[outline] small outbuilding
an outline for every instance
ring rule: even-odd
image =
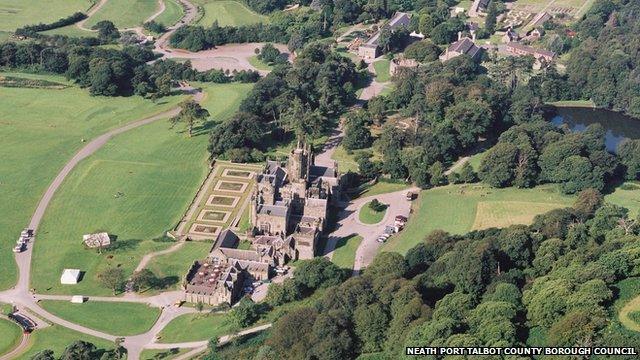
[[[83,241],[86,246],[90,248],[101,248],[106,247],[110,245],[111,240],[108,233],[104,232],[99,232],[101,233],[87,234],[83,235]]]
[[[81,295],[74,295],[73,297],[72,295],[71,303],[76,303],[80,304],[85,302],[85,297]]]
[[[60,279],[61,284],[68,285],[73,285],[78,283],[80,278],[81,271],[78,269],[64,269]]]

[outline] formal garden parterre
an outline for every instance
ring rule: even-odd
[[[202,189],[203,193],[198,195],[199,202],[194,205],[192,216],[185,220],[185,224],[181,226],[184,232],[177,235],[185,235],[193,240],[215,239],[219,232],[230,227],[236,227],[244,209],[248,205],[255,182],[254,175],[262,170],[260,165],[237,164],[223,161],[216,161],[212,170]]]

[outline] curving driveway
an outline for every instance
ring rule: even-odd
[[[16,255],[19,272],[19,278],[15,287],[11,290],[0,292],[0,301],[16,305],[21,312],[32,313],[51,322],[71,329],[86,334],[112,341],[116,340],[116,336],[81,326],[51,314],[39,306],[37,302],[42,299],[71,300],[68,296],[35,295],[30,292],[29,285],[32,254],[36,239],[35,237],[28,245],[25,251]],[[44,193],[31,219],[29,226],[37,235],[37,230],[45,212],[55,193],[69,174],[81,161],[94,153],[109,141],[114,136],[144,125],[163,119],[177,115],[180,110],[179,106],[171,109],[112,130],[91,141],[76,153],[61,170]],[[95,297],[91,299],[98,301],[120,301],[143,302],[163,309],[160,317],[152,329],[147,333],[125,339],[125,345],[129,351],[129,359],[137,359],[142,348],[151,342],[160,330],[170,321],[177,316],[195,311],[189,308],[175,308],[171,306],[180,295],[180,292],[167,292],[147,299],[132,294],[121,298],[111,297]],[[185,90],[193,94],[194,100],[199,101],[204,97],[202,93],[186,87]]]

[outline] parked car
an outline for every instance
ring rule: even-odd
[[[406,200],[408,201],[412,201],[414,199],[415,195],[413,192],[409,191],[407,191],[405,197],[406,195]]]
[[[24,249],[24,243],[19,243],[21,244],[17,244],[13,249],[13,252],[16,253],[21,253]]]
[[[395,217],[395,221],[398,222],[406,223],[408,220],[408,218],[402,215],[398,215]]]

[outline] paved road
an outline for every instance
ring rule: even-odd
[[[338,222],[335,229],[328,237],[325,249],[325,257],[332,258],[337,242],[343,238],[355,234],[359,234],[363,239],[355,254],[354,275],[358,274],[360,270],[369,265],[377,253],[379,248],[382,244],[377,242],[376,238],[383,233],[385,226],[393,223],[396,215],[401,215],[409,217],[410,213],[411,202],[406,200],[405,195],[406,191],[417,191],[418,187],[405,190],[389,193],[359,198],[349,203],[347,207],[340,211],[338,215]],[[388,205],[384,219],[378,224],[370,225],[361,223],[358,215],[361,207],[374,198]]]
[[[84,19],[75,24],[79,29],[87,31],[96,31],[89,28],[86,28],[85,25],[86,21],[98,11],[106,4],[108,0],[100,0],[100,1],[90,8],[88,12],[86,12],[87,18]]]
[[[0,360],[11,360],[16,358],[22,353],[26,350],[27,346],[28,346],[29,334],[22,333],[22,337],[20,343],[14,348],[9,352],[4,354],[5,355],[0,356]]]
[[[39,306],[37,301],[41,299],[50,299],[70,300],[70,297],[60,296],[35,295],[31,293],[29,288],[32,253],[37,237],[37,231],[44,214],[55,193],[69,174],[81,161],[94,153],[109,141],[114,136],[155,121],[177,115],[181,109],[177,107],[152,116],[132,122],[119,128],[113,129],[91,141],[82,148],[66,164],[54,179],[43,195],[29,223],[29,228],[33,229],[36,235],[29,243],[25,251],[15,255],[19,271],[19,278],[15,287],[11,290],[0,292],[0,301],[15,304],[20,311],[32,313],[53,323],[90,335],[111,341],[115,340],[116,336],[84,327],[53,315]],[[145,302],[155,306],[165,306],[174,302],[177,296],[176,292],[168,292],[146,299],[138,298],[132,295],[121,298],[97,297],[93,300],[106,301],[126,301]],[[134,338],[127,343],[132,349],[129,359],[136,359],[139,354],[135,352],[145,346]],[[158,322],[169,321],[180,314],[170,311],[163,311],[163,315]],[[192,89],[185,89],[194,94],[194,100],[201,101],[203,94]],[[190,310],[181,310],[185,313]]]

